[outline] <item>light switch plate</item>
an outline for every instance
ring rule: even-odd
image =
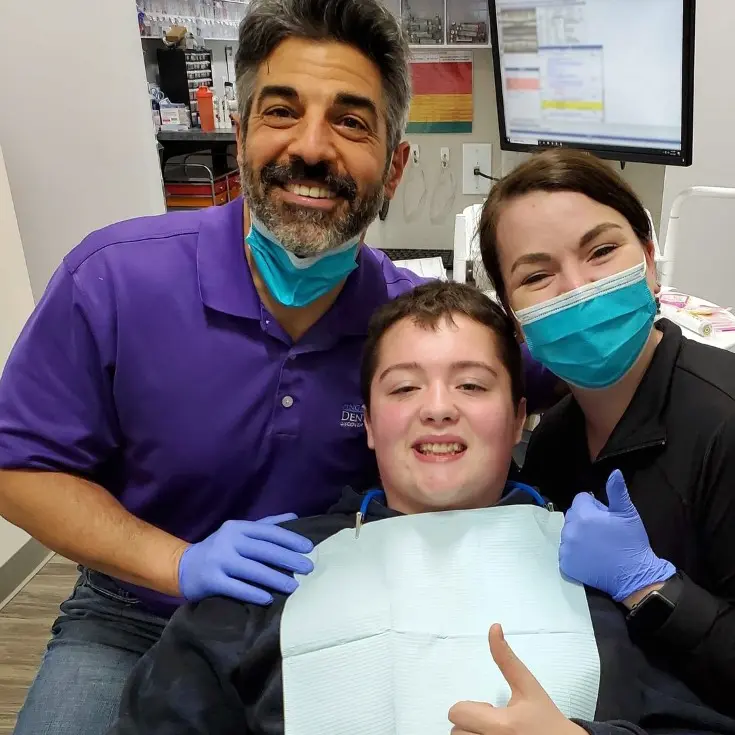
[[[480,176],[474,176],[474,170],[476,166],[483,172],[488,175],[492,175],[491,144],[475,143],[463,143],[463,195],[487,196],[493,182]]]

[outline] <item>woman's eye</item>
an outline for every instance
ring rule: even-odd
[[[616,245],[609,245],[604,245],[594,250],[592,254],[592,258],[601,258],[606,256],[613,252],[617,247]]]
[[[545,279],[550,275],[546,273],[535,273],[527,276],[522,281],[521,285],[531,285],[539,283]]]

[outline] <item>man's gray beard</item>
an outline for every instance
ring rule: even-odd
[[[241,180],[250,211],[274,234],[283,247],[298,257],[310,257],[336,249],[349,240],[363,233],[376,218],[382,206],[384,195],[384,186],[388,171],[382,180],[352,202],[347,202],[348,211],[337,213],[313,209],[294,207],[275,201],[264,192],[259,176],[244,164],[241,168]]]

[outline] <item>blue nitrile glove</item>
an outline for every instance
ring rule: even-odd
[[[674,575],[677,570],[671,563],[656,556],[651,548],[646,530],[637,510],[631,500],[622,473],[615,469],[607,480],[606,489],[609,506],[603,504],[587,493],[578,493],[566,515],[562,531],[559,557],[560,569],[564,574],[584,584],[605,592],[618,602],[651,585],[664,582]]]
[[[298,585],[293,577],[270,567],[276,567],[306,575],[313,570],[313,562],[303,555],[314,549],[309,539],[275,524],[298,518],[294,513],[264,518],[258,521],[228,521],[217,531],[202,541],[189,547],[182,556],[179,565],[179,584],[182,595],[189,601],[196,601],[206,597],[221,595],[257,605],[269,605],[273,599],[267,588],[286,594],[293,592]]]

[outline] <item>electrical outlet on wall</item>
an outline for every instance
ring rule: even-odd
[[[415,166],[419,164],[420,156],[420,150],[419,145],[415,143],[410,143],[410,149],[409,164]]]
[[[476,168],[488,176],[492,175],[491,144],[477,143],[463,143],[463,194],[468,195],[487,196],[490,190],[492,181],[474,173]]]

